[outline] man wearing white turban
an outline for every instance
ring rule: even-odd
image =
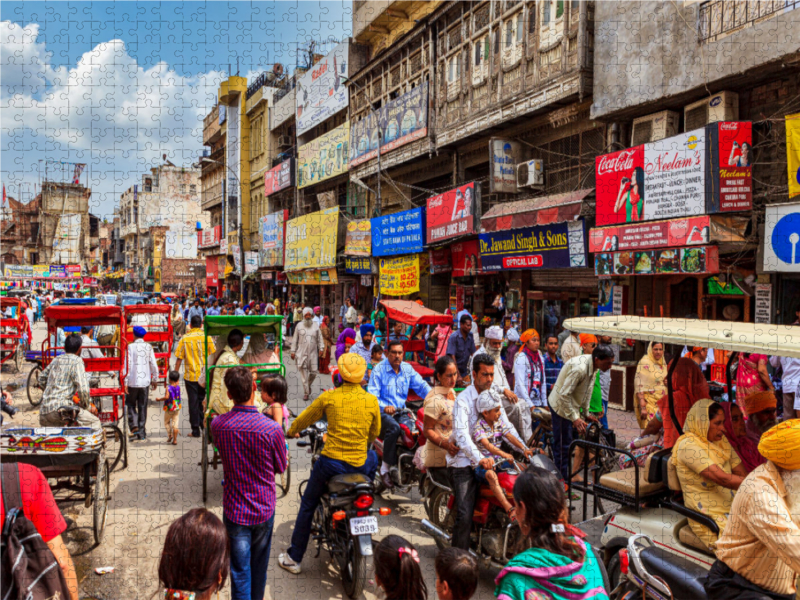
[[[295,360],[303,385],[305,402],[309,400],[311,392],[311,386],[316,377],[318,370],[318,360],[324,352],[324,340],[319,327],[313,320],[313,311],[309,306],[302,310],[303,319],[301,323],[296,326],[292,340],[291,353],[291,358]]]

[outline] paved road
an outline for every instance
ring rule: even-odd
[[[117,470],[112,475],[108,520],[103,543],[95,548],[91,532],[91,509],[84,509],[82,502],[62,507],[63,513],[74,521],[66,536],[78,570],[82,595],[110,600],[155,598],[158,591],[157,566],[167,528],[171,522],[191,508],[202,506],[200,458],[201,440],[184,436],[189,433],[188,412],[184,401],[181,422],[182,435],[177,446],[168,445],[160,406],[151,401],[148,416],[148,440],[130,444],[130,464],[127,470]],[[277,566],[277,554],[288,547],[299,502],[297,483],[308,476],[310,465],[309,456],[290,441],[292,468],[292,491],[278,502],[267,590],[267,598],[344,598],[340,582],[326,555],[315,558],[311,545],[303,563],[304,572],[298,576],[287,573]],[[433,565],[436,547],[432,539],[420,533],[420,521],[425,516],[418,493],[412,491],[409,495],[390,495],[377,504],[392,507],[393,515],[381,518],[381,536],[392,533],[404,536],[418,548],[430,598],[435,597]],[[3,385],[18,384],[21,388],[14,393],[15,404],[24,410],[12,422],[31,426],[38,423],[38,412],[28,403],[24,387],[29,368],[26,363],[22,373],[14,375],[6,365],[3,369]],[[298,414],[307,405],[302,399],[302,389],[294,364],[288,364],[288,379],[290,384],[289,407]],[[222,517],[222,472],[211,472],[207,507]],[[482,572],[481,583],[475,599],[493,599],[493,572]],[[314,383],[314,396],[330,385],[330,379],[326,377]],[[34,343],[37,348],[45,334],[43,324],[34,328]],[[115,566],[114,573],[102,576],[95,574],[94,569],[101,566]],[[374,584],[369,581],[363,597],[376,598]],[[219,596],[229,599],[229,586]],[[620,418],[620,425],[627,424],[627,418]],[[370,564],[367,577],[373,578]]]

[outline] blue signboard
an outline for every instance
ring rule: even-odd
[[[372,256],[386,256],[410,254],[422,252],[424,243],[424,210],[420,208],[410,210],[371,219],[372,241]]]
[[[371,259],[368,257],[345,257],[345,271],[349,274],[371,274]]]
[[[514,269],[542,269],[581,267],[587,267],[586,242],[583,219],[575,221],[480,234],[479,241],[482,270],[486,272]]]

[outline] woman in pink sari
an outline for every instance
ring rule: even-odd
[[[447,346],[452,329],[452,324],[450,323],[444,325],[439,325],[435,328],[430,337],[436,341],[436,347],[435,360],[437,360],[446,354]],[[451,311],[448,307],[443,314],[451,315]]]
[[[752,394],[764,391],[775,391],[767,370],[767,356],[762,354],[752,354],[742,353],[739,357],[736,378],[736,397],[743,400]],[[736,403],[744,411],[745,409],[742,401]]]

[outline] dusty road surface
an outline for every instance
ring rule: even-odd
[[[167,529],[172,521],[190,509],[202,506],[201,440],[187,437],[190,429],[184,388],[180,438],[177,446],[168,445],[161,406],[151,400],[148,413],[148,439],[143,442],[132,442],[129,446],[129,467],[123,470],[119,467],[111,476],[111,497],[105,534],[101,544],[96,547],[92,534],[92,511],[79,502],[62,504],[62,511],[71,521],[66,537],[79,573],[81,596],[106,600],[151,599],[160,598],[157,567]],[[309,475],[310,459],[307,452],[289,441],[292,478],[291,491],[277,503],[274,535],[268,574],[266,598],[344,598],[341,582],[327,555],[316,556],[313,544],[309,546],[300,576],[290,574],[277,567],[277,555],[288,547],[299,504],[298,484]],[[430,598],[435,598],[433,565],[436,552],[435,541],[420,532],[420,521],[425,516],[418,492],[412,491],[409,495],[393,494],[378,500],[378,505],[392,508],[392,515],[380,518],[381,530],[378,539],[390,533],[404,536],[417,547]],[[14,388],[15,405],[23,410],[9,424],[38,425],[38,412],[28,402],[24,385],[32,364],[26,363],[17,375],[7,366],[3,366],[3,385]],[[296,369],[286,356],[290,386],[289,408],[297,415],[306,407]],[[222,468],[210,474],[207,508],[222,516]],[[483,571],[476,599],[493,598],[495,572]],[[376,598],[372,567],[369,562],[367,584],[363,598]],[[40,323],[34,327],[34,347],[38,349],[44,336],[44,325]],[[314,385],[314,396],[331,385],[329,376],[318,379]],[[107,566],[114,567],[114,573],[99,576],[93,570]],[[592,538],[599,534],[599,527],[586,524]],[[230,589],[227,585],[219,597],[229,599]]]

